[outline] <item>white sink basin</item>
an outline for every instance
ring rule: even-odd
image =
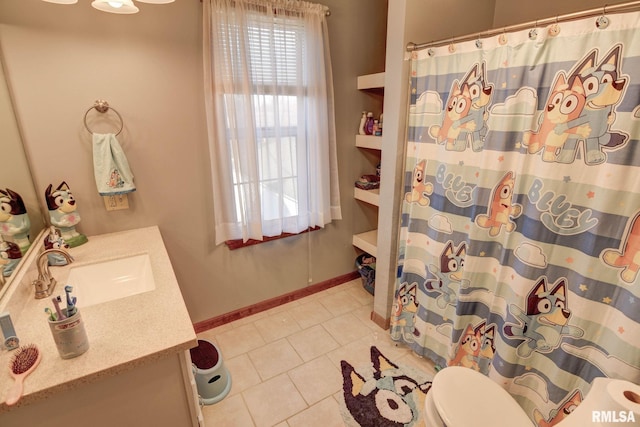
[[[66,283],[73,286],[72,295],[77,296],[77,304],[80,308],[115,300],[150,291],[155,289],[155,283],[151,269],[149,254],[142,254],[134,256],[79,266],[70,268],[70,273]]]

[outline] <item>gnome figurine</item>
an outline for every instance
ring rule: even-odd
[[[53,192],[51,183],[45,191],[45,197],[48,209],[51,224],[60,230],[61,238],[71,247],[75,247],[86,243],[88,240],[86,236],[77,232],[75,227],[81,220],[80,215],[77,211],[77,204],[67,184],[63,181]]]
[[[22,254],[26,253],[31,244],[29,240],[30,222],[25,205],[21,196],[17,193],[8,188],[5,190],[0,189],[0,233],[4,240],[12,241],[18,245]]]

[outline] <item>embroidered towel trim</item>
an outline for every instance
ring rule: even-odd
[[[117,139],[114,134],[101,134],[93,133],[93,153],[94,175],[98,191],[101,196],[119,195],[129,193],[137,190],[133,181],[134,178],[129,166],[127,159]]]

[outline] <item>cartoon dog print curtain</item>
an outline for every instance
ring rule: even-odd
[[[594,378],[605,376],[640,382],[640,182],[640,60],[639,13],[608,15],[610,25],[597,27],[595,17],[412,53],[411,93],[397,281],[391,324],[392,339],[403,342],[441,366],[460,365],[483,372],[506,388],[538,426],[553,426],[585,397]]]

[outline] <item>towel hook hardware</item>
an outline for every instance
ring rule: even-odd
[[[119,135],[123,128],[124,123],[121,115],[114,108],[109,106],[108,102],[105,100],[95,100],[94,105],[87,110],[84,116],[84,123],[85,127],[89,133],[93,135],[94,133],[89,127],[87,121],[87,117],[89,112],[94,109],[100,113],[105,113],[111,110],[115,113],[120,121],[120,126],[118,130],[115,135]]]

